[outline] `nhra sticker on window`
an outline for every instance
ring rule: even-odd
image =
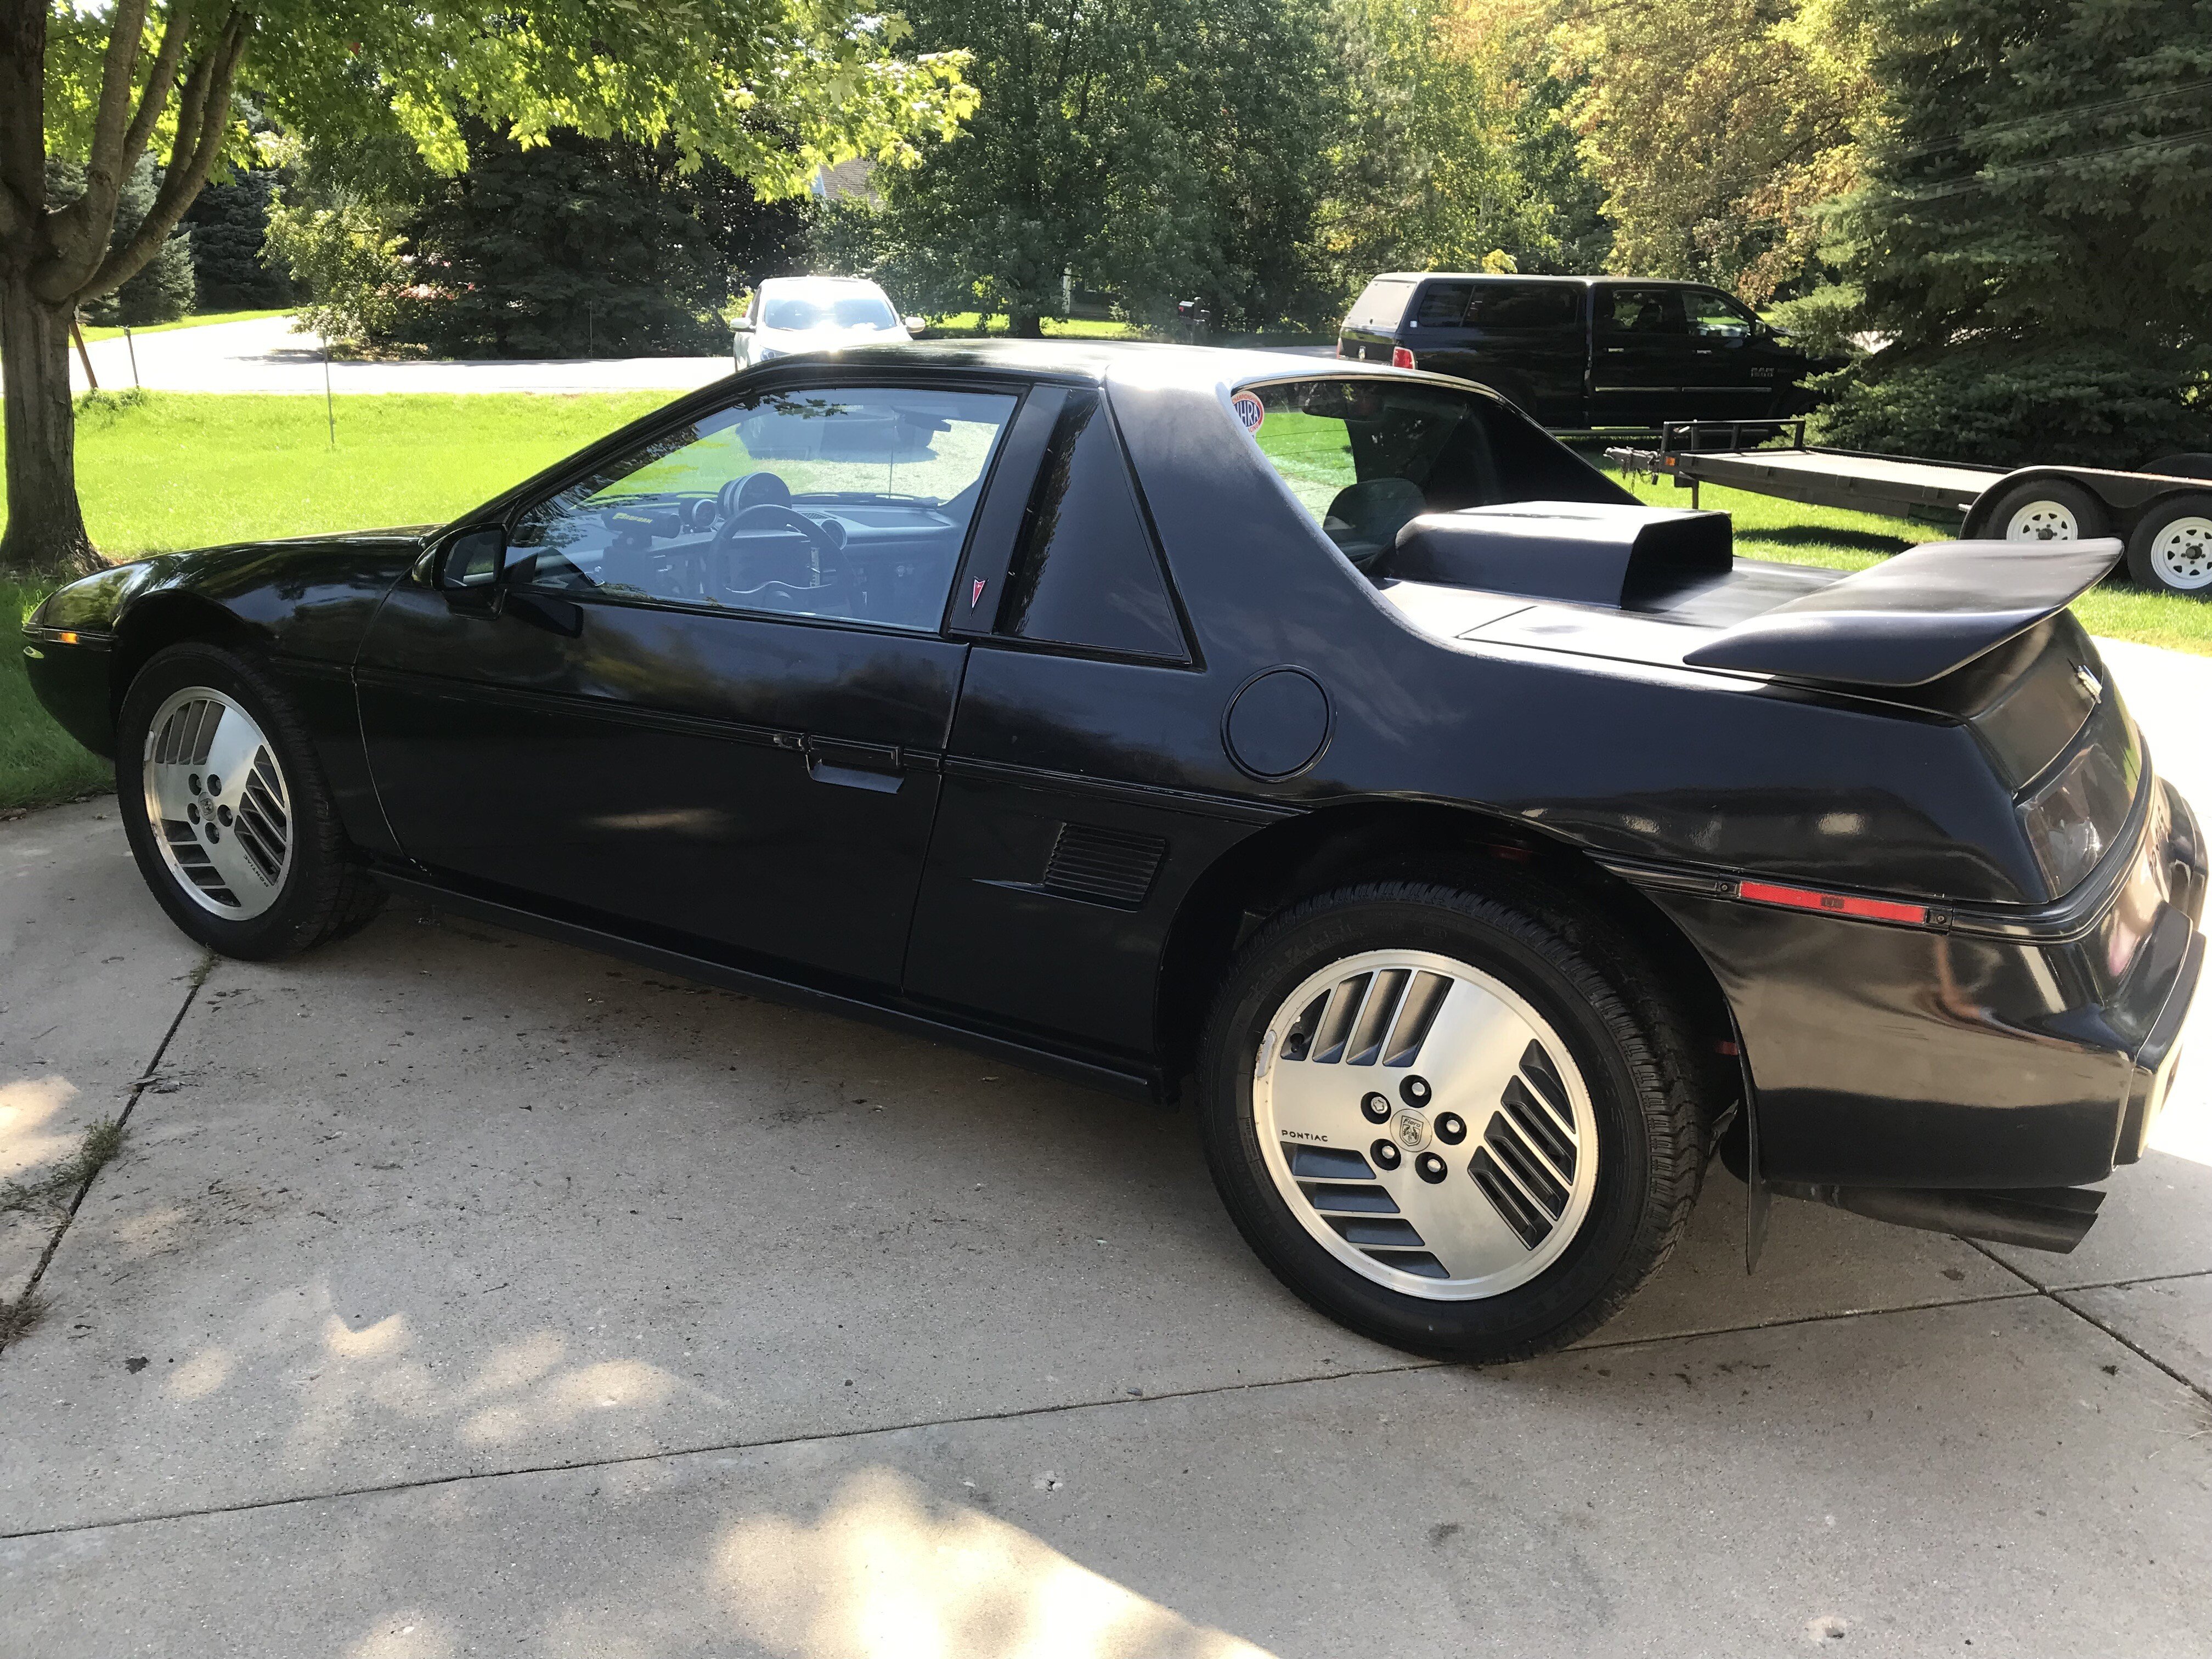
[[[1248,433],[1256,434],[1262,426],[1265,416],[1264,407],[1258,395],[1249,392],[1240,392],[1232,397],[1230,405]]]

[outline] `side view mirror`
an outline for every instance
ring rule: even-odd
[[[494,525],[464,531],[449,541],[438,565],[437,586],[447,591],[489,590],[496,585],[503,567],[507,548],[506,532]]]
[[[910,335],[918,337],[927,331],[927,319],[921,315],[907,315],[902,319],[902,325]]]
[[[750,333],[754,331],[754,324],[749,317],[740,315],[732,324],[732,327],[734,333]]]

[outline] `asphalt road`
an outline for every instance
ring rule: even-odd
[[[276,967],[203,960],[143,894],[106,801],[0,824],[0,1178],[51,1170],[94,1120],[128,1111],[128,1139],[70,1221],[0,1216],[0,1294],[15,1295],[48,1246],[46,1322],[0,1353],[0,1652],[33,1656],[778,1656],[781,1659],[1211,1659],[1267,1654],[2203,1656],[2212,1569],[2212,1066],[2190,1066],[2145,1161],[2115,1176],[2103,1220],[2073,1257],[1994,1250],[1782,1201],[1761,1272],[1742,1274],[1742,1190],[1717,1173],[1687,1246],[1623,1317],[1575,1352],[1486,1372],[1433,1366],[1346,1335],[1289,1297],[1247,1254],[1209,1191],[1189,1123],[927,1043],[673,981],[578,951],[398,907],[343,946]],[[2212,758],[2200,733],[2212,662],[2119,646],[2108,652],[2168,774],[2212,804]]]
[[[116,390],[139,384],[149,389],[177,392],[324,394],[325,368],[320,337],[294,332],[287,317],[153,332],[93,343],[88,348],[101,389]],[[328,368],[330,389],[337,395],[382,392],[575,392],[694,389],[732,373],[731,359],[717,356],[533,361],[497,360],[405,362],[332,362]],[[1291,356],[1334,356],[1333,346],[1281,348]],[[74,350],[70,360],[74,390],[88,389],[82,365]]]
[[[289,318],[272,318],[147,333],[94,342],[87,346],[100,388],[113,391],[140,384],[148,389],[176,392],[324,394],[325,368],[320,337],[294,332]],[[720,356],[541,361],[456,361],[416,362],[332,362],[328,368],[331,390],[337,394],[388,392],[573,392],[692,389],[732,373],[731,359]],[[73,349],[70,357],[73,390],[87,390],[83,365]]]

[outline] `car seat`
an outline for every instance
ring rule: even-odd
[[[1324,530],[1352,562],[1362,568],[1393,544],[1401,528],[1427,508],[1425,493],[1419,485],[1401,477],[1382,477],[1361,481],[1340,491],[1332,501],[1323,525]]]

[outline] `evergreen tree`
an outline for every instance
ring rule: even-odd
[[[1878,0],[1886,47],[1875,65],[1884,103],[1867,159],[1868,185],[1843,213],[1845,267],[1863,296],[1861,322],[1887,340],[1832,412],[1828,429],[1841,442],[2014,464],[2049,459],[2134,466],[2160,452],[2212,447],[2212,0]]]
[[[209,310],[274,307],[291,302],[293,285],[266,249],[269,207],[281,174],[275,169],[240,170],[228,181],[210,184],[185,215],[201,304]]]
[[[406,336],[440,356],[544,357],[720,352],[728,346],[718,319],[731,293],[732,269],[780,268],[801,210],[789,204],[765,210],[726,169],[682,176],[673,145],[600,139],[557,129],[544,145],[527,149],[480,128],[471,131],[470,169],[434,185],[410,229],[419,299],[402,325]]]
[[[190,237],[179,233],[167,239],[143,270],[116,289],[99,296],[82,307],[86,321],[98,326],[142,325],[179,319],[194,309],[196,289]],[[117,237],[133,237],[151,210],[161,183],[150,157],[143,157],[118,190],[116,210]],[[49,201],[67,202],[83,196],[86,172],[81,164],[61,158],[49,158],[45,170]]]

